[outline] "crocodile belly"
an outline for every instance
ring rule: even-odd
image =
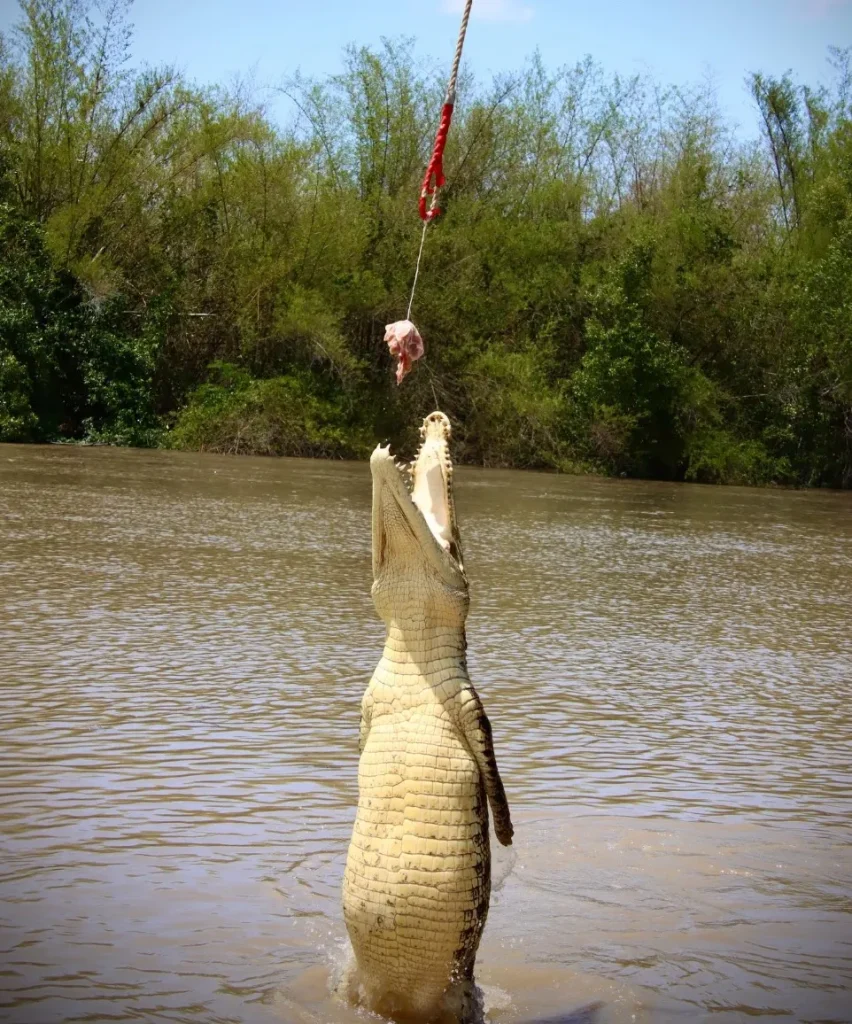
[[[344,883],[344,916],[362,976],[372,988],[407,994],[412,1003],[427,1003],[445,990],[451,976],[471,971],[488,906],[490,884],[487,809],[478,767],[449,721],[432,709],[423,714],[386,714],[372,724],[359,766],[359,805],[347,862]]]

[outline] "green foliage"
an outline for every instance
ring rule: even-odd
[[[32,440],[36,435],[39,421],[30,406],[30,383],[25,369],[10,352],[0,350],[0,442],[23,442]]]
[[[786,445],[796,478],[812,484],[852,486],[852,214],[851,210],[827,248],[823,258],[808,265],[800,280],[793,313],[798,345],[787,367],[790,430]]]
[[[565,460],[564,445],[561,438],[564,403],[562,395],[548,382],[534,351],[508,352],[496,346],[474,356],[466,370],[464,379],[470,410],[460,437],[462,458],[470,449],[484,465],[562,468]]]
[[[218,363],[211,366],[212,378],[193,392],[170,434],[169,442],[172,447],[223,453],[351,458],[366,457],[371,447],[369,435],[335,402],[318,393],[316,377],[305,373],[259,380],[233,364]]]
[[[760,441],[739,439],[723,429],[709,429],[697,433],[690,441],[688,450],[689,458],[685,479],[699,482],[760,485],[792,482],[786,462],[772,458]]]
[[[571,380],[571,390],[574,407],[576,444],[586,443],[589,457],[611,471],[620,471],[642,476],[675,476],[683,460],[683,441],[678,426],[678,411],[690,372],[683,351],[667,339],[661,338],[647,327],[638,306],[626,299],[636,267],[624,267],[625,291],[605,290],[596,298],[592,314],[586,323],[587,350]]]
[[[274,453],[358,456],[381,438],[411,443],[418,418],[438,402],[453,419],[461,457],[473,462],[722,482],[852,486],[852,52],[832,50],[835,87],[814,89],[756,73],[749,84],[763,132],[758,142],[738,139],[721,119],[707,90],[660,87],[645,77],[607,78],[591,58],[552,72],[535,56],[523,70],[483,86],[464,74],[445,160],[444,215],[428,232],[413,315],[427,344],[427,358],[397,390],[382,337],[385,324],[404,316],[421,233],[415,204],[442,97],[443,74],[418,64],[410,40],[347,49],[340,73],[318,82],[295,77],[284,88],[294,115],[285,129],[274,128],[245,87],[199,90],[168,68],[131,70],[126,0],[22,0],[20,29],[0,52],[0,440],[74,439]]]
[[[158,433],[151,400],[152,354],[139,342],[125,333],[123,304],[118,300],[97,304],[86,301],[78,283],[68,274],[55,269],[47,255],[39,229],[6,205],[0,204],[0,247],[6,256],[0,263],[0,427],[3,440],[44,440],[55,437],[114,441],[127,444],[151,444]]]

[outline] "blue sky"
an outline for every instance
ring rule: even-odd
[[[791,68],[800,80],[814,84],[828,78],[827,47],[852,45],[852,0],[592,0],[475,0],[465,55],[468,65],[481,75],[516,69],[538,48],[548,66],[572,63],[588,52],[608,70],[627,74],[649,70],[660,82],[684,85],[712,76],[723,112],[751,135],[756,120],[742,82],[752,69],[779,74]],[[453,51],[462,0],[181,0],[136,0],[132,10],[135,62],[174,63],[198,83],[222,82],[251,73],[258,84],[272,84],[299,69],[312,76],[338,71],[343,47],[348,43],[375,44],[383,37],[416,36],[419,54],[448,62]],[[0,0],[0,32],[18,20],[16,0]]]

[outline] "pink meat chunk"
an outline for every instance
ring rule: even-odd
[[[404,320],[387,325],[384,339],[388,344],[391,355],[397,359],[396,378],[398,385],[410,370],[414,361],[422,357],[424,353],[424,344],[421,336],[415,325],[409,320]]]

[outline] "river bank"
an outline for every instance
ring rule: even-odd
[[[216,443],[210,447],[185,445],[172,439],[164,429],[161,443],[142,448],[105,441],[67,439],[48,441],[49,446],[76,448],[112,448],[145,451],[157,450],[242,457],[283,458],[314,458],[320,460],[356,462],[367,462],[375,444],[388,443],[390,439],[386,438],[374,442],[361,438],[335,452],[305,453],[303,446],[284,447],[283,451],[257,451],[243,443]],[[500,464],[483,464],[465,459],[463,452],[454,458],[455,464],[473,468],[543,473],[597,479],[636,479],[651,483],[654,479],[630,477],[625,471],[607,473],[598,468],[570,462],[553,465],[516,466]],[[833,487],[827,483],[805,484],[772,481],[757,483],[735,477],[731,479],[719,479],[712,481],[711,486],[750,487],[787,490],[828,490],[845,491],[850,487]],[[394,449],[404,459],[409,458],[416,449],[417,440],[406,436],[401,449],[394,443]],[[681,479],[666,482],[679,483],[688,482]]]

